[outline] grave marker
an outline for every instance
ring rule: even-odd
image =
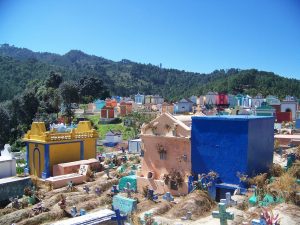
[[[113,204],[112,204],[114,209],[118,209],[123,213],[129,214],[136,210],[137,208],[137,201],[134,199],[127,198],[123,196],[119,195],[115,195],[113,198]]]
[[[98,187],[96,187],[95,190],[96,195],[99,196],[100,196],[102,192],[100,188]]]
[[[221,199],[220,202],[225,204],[227,208],[228,207],[238,204],[237,203],[237,202],[231,199],[231,194],[230,192],[226,192],[226,199]]]
[[[127,215],[122,215],[121,216],[120,211],[121,210],[117,209],[115,211],[115,216],[112,216],[111,219],[113,221],[117,221],[118,225],[122,225],[124,224],[123,220],[124,222],[127,218]]]
[[[181,216],[181,220],[191,220],[192,214],[192,212],[188,211],[186,214],[186,216],[182,217]]]
[[[88,194],[89,194],[90,189],[86,184],[83,188],[84,191]]]
[[[225,203],[220,203],[218,204],[219,208],[219,212],[217,211],[213,211],[212,214],[213,218],[219,218],[220,220],[220,225],[228,225],[227,220],[233,220],[234,218],[234,216],[232,212],[226,212],[226,207]]]
[[[77,215],[77,210],[76,206],[73,206],[71,210],[71,213],[72,217],[76,217]]]
[[[166,192],[166,193],[163,197],[163,199],[169,202],[174,201],[174,197],[172,196],[170,192]]]
[[[79,172],[80,175],[85,175],[85,177],[89,169],[89,165],[80,165]]]

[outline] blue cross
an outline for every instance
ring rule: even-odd
[[[120,211],[119,209],[115,209],[115,213],[116,215],[111,217],[112,222],[113,221],[117,221],[118,225],[123,225],[124,223],[123,221],[127,220],[127,215],[122,215],[121,216]]]
[[[171,192],[166,192],[166,193],[163,197],[164,200],[169,201],[169,202],[174,201],[174,197],[169,193]]]

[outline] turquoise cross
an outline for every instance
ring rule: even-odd
[[[218,211],[213,211],[212,214],[213,218],[219,218],[220,220],[220,225],[228,225],[227,220],[233,220],[234,218],[234,216],[232,212],[226,212],[226,204],[224,203],[219,203],[218,205],[219,209],[219,213]]]

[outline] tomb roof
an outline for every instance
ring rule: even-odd
[[[192,116],[192,120],[233,120],[240,121],[257,120],[274,119],[274,117],[268,116],[262,116],[238,115],[222,115],[220,116]]]

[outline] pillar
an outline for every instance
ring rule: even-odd
[[[50,161],[49,157],[50,159],[49,148],[49,144],[45,144],[44,151],[44,171],[42,173],[42,178],[45,179],[49,177],[50,177]]]

